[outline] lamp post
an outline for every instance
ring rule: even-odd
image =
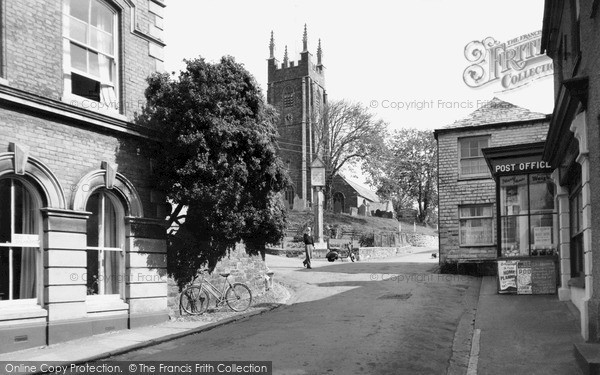
[[[313,205],[315,221],[314,224],[315,248],[326,248],[326,245],[323,240],[323,210],[324,200],[323,189],[325,186],[325,165],[319,157],[316,157],[311,164],[311,185],[314,190],[314,200]]]

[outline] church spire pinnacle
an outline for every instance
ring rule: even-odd
[[[274,35],[273,31],[271,31],[270,44],[269,42],[270,57],[268,58],[273,59],[275,58],[274,54],[275,48]]]
[[[321,40],[320,38],[318,42],[317,55],[317,65],[322,65],[322,53]]]
[[[284,67],[288,67],[289,63],[288,53],[287,46],[286,44],[284,54],[283,63]]]
[[[305,23],[304,27],[303,38],[303,52],[307,52],[308,50],[308,43],[307,30],[307,26]]]

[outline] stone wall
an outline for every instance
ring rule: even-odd
[[[427,247],[438,248],[439,242],[439,236],[434,236],[417,233],[402,233],[406,235],[406,239],[409,244],[416,247]]]
[[[206,279],[222,290],[224,279],[219,273],[230,273],[229,279],[232,283],[237,282],[246,283],[250,288],[252,292],[253,298],[265,292],[265,277],[267,270],[266,264],[260,255],[256,256],[251,256],[246,253],[245,248],[243,244],[237,244],[236,249],[218,263],[215,269]],[[168,278],[168,308],[170,317],[176,317],[180,315],[179,306],[179,289],[173,278]],[[211,299],[215,298],[211,295]]]
[[[399,247],[361,247],[359,250],[359,261],[365,261],[373,259],[383,259],[394,256],[401,255],[405,255],[414,253],[415,249],[411,246],[403,246]]]
[[[382,259],[397,255],[399,248],[393,247],[368,247],[370,248],[361,247],[358,252],[359,260],[364,261],[372,259]]]

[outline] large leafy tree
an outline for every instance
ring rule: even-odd
[[[245,68],[231,57],[224,57],[217,63],[210,63],[201,58],[186,61],[187,68],[176,77],[168,74],[155,74],[148,79],[149,86],[146,91],[147,106],[138,121],[159,131],[161,142],[148,149],[153,162],[157,187],[166,193],[173,207],[169,220],[177,229],[170,232],[168,244],[168,272],[181,286],[189,281],[200,267],[207,266],[211,268],[241,241],[249,253],[256,254],[262,251],[267,243],[276,243],[283,236],[286,223],[285,209],[279,193],[289,185],[289,177],[277,154],[276,112],[267,105],[255,80]]]
[[[370,156],[367,162],[363,163],[363,170],[369,177],[371,183],[377,187],[379,196],[393,200],[396,209],[418,207],[418,220],[423,223],[434,217],[434,212],[437,205],[437,146],[432,132],[424,130],[410,129],[395,130],[379,151]]]
[[[332,184],[333,178],[344,166],[355,166],[366,160],[370,156],[376,154],[382,147],[386,133],[387,125],[384,121],[375,118],[374,114],[366,107],[359,103],[355,103],[344,100],[335,100],[326,104],[320,112],[316,112],[317,117],[314,121],[316,128],[316,152],[321,156],[326,167],[327,176],[325,190],[326,202],[332,202]],[[332,204],[326,204],[331,210]]]

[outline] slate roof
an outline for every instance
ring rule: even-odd
[[[472,127],[490,124],[497,124],[513,122],[546,119],[547,115],[529,110],[504,101],[494,96],[494,98],[476,110],[466,117],[451,124],[443,127],[443,129],[447,129],[468,127]]]
[[[341,178],[349,185],[361,196],[373,202],[380,202],[380,200],[376,193],[367,187],[366,187],[355,182],[351,181],[340,174],[337,175]]]

